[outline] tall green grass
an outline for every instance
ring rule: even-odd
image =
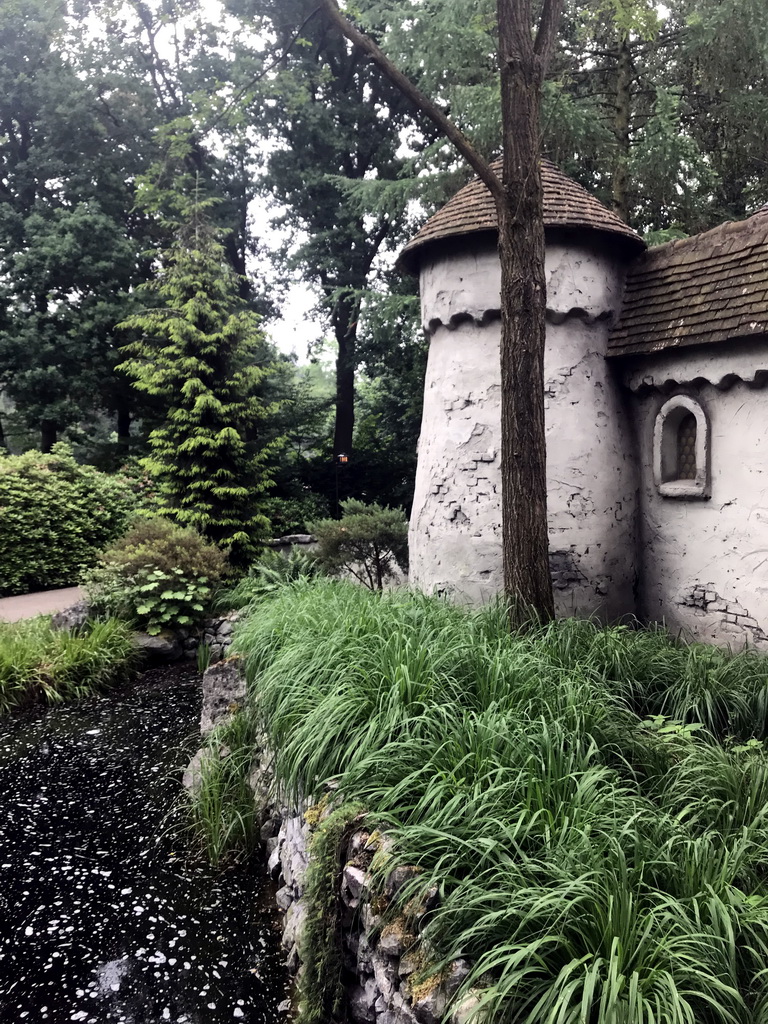
[[[132,640],[132,631],[123,623],[114,619],[91,623],[84,631],[52,630],[49,618],[39,617],[16,623],[0,623],[0,716],[18,708],[39,702],[55,703],[80,698],[107,688],[128,677],[136,664],[136,653]]]
[[[401,891],[398,908],[406,913],[436,890],[440,899],[421,924],[421,939],[436,969],[459,955],[470,959],[474,969],[463,988],[482,987],[484,1020],[499,1024],[713,1024],[768,1021],[768,893],[766,886],[768,763],[764,742],[768,734],[767,659],[678,642],[662,632],[568,620],[509,634],[503,607],[472,613],[416,594],[372,593],[342,582],[298,580],[245,616],[234,641],[247,666],[250,699],[276,754],[277,777],[294,799],[319,795],[333,779],[340,800],[363,804],[373,824],[385,826],[396,846],[383,871],[398,863],[418,864],[422,871]]]
[[[171,829],[189,849],[215,866],[246,860],[255,847],[259,822],[253,793],[248,782],[253,762],[257,725],[252,713],[241,710],[215,728],[207,738],[192,790],[178,808]]]

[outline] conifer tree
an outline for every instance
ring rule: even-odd
[[[212,204],[195,193],[193,200],[181,201],[184,220],[155,280],[142,287],[158,304],[126,320],[122,326],[138,334],[123,350],[130,356],[119,368],[133,378],[134,386],[165,403],[165,418],[149,435],[151,453],[144,461],[145,468],[156,479],[164,512],[182,525],[194,527],[221,547],[229,548],[232,563],[246,565],[267,534],[269,524],[258,505],[271,482],[266,463],[268,450],[257,445],[257,427],[271,411],[259,397],[259,387],[269,369],[255,362],[264,345],[258,317],[247,309],[238,295],[238,284],[218,235],[204,212]]]

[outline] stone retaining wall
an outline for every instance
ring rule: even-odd
[[[456,960],[439,977],[424,981],[418,973],[423,964],[424,951],[416,946],[420,922],[430,909],[427,905],[412,914],[407,923],[404,918],[384,919],[376,911],[391,901],[417,870],[404,865],[391,870],[377,899],[372,901],[370,889],[370,867],[377,850],[386,853],[387,836],[367,830],[362,826],[351,830],[344,845],[338,895],[342,916],[342,933],[348,1017],[359,1024],[465,1024],[479,1004],[480,994],[474,991],[449,1013],[448,1005],[471,969],[466,961]],[[276,801],[271,757],[265,743],[257,754],[249,780],[262,819],[261,838],[264,843],[269,875],[280,885],[275,899],[284,916],[282,940],[290,970],[300,978],[303,960],[307,958],[306,933],[308,910],[305,882],[311,858],[311,834],[334,807],[331,798],[327,807],[292,808]],[[201,734],[206,736],[245,699],[245,684],[236,657],[211,666],[204,674]],[[186,774],[185,784],[193,788],[202,752],[197,752]]]

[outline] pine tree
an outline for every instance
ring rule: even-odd
[[[258,319],[238,296],[238,280],[227,260],[217,231],[205,217],[211,202],[196,196],[186,203],[185,219],[156,279],[142,288],[157,300],[157,308],[147,308],[122,324],[139,335],[123,349],[131,357],[118,368],[134,379],[134,387],[165,402],[165,419],[149,435],[151,453],[144,461],[145,468],[156,479],[165,513],[184,526],[192,526],[223,548],[229,548],[232,563],[245,566],[267,534],[269,524],[258,504],[271,482],[266,463],[268,451],[257,444],[257,426],[269,413],[257,391],[269,369],[256,364],[258,350],[264,347]]]

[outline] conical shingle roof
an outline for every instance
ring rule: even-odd
[[[628,225],[549,161],[542,159],[543,206],[545,227],[580,228],[621,237],[632,252],[641,252],[646,244]],[[444,239],[482,232],[497,231],[497,221],[495,205],[490,192],[480,178],[475,178],[457,193],[432,217],[422,227],[401,252],[400,262],[407,270],[416,271],[422,250]],[[491,164],[496,173],[501,174],[501,161]]]

